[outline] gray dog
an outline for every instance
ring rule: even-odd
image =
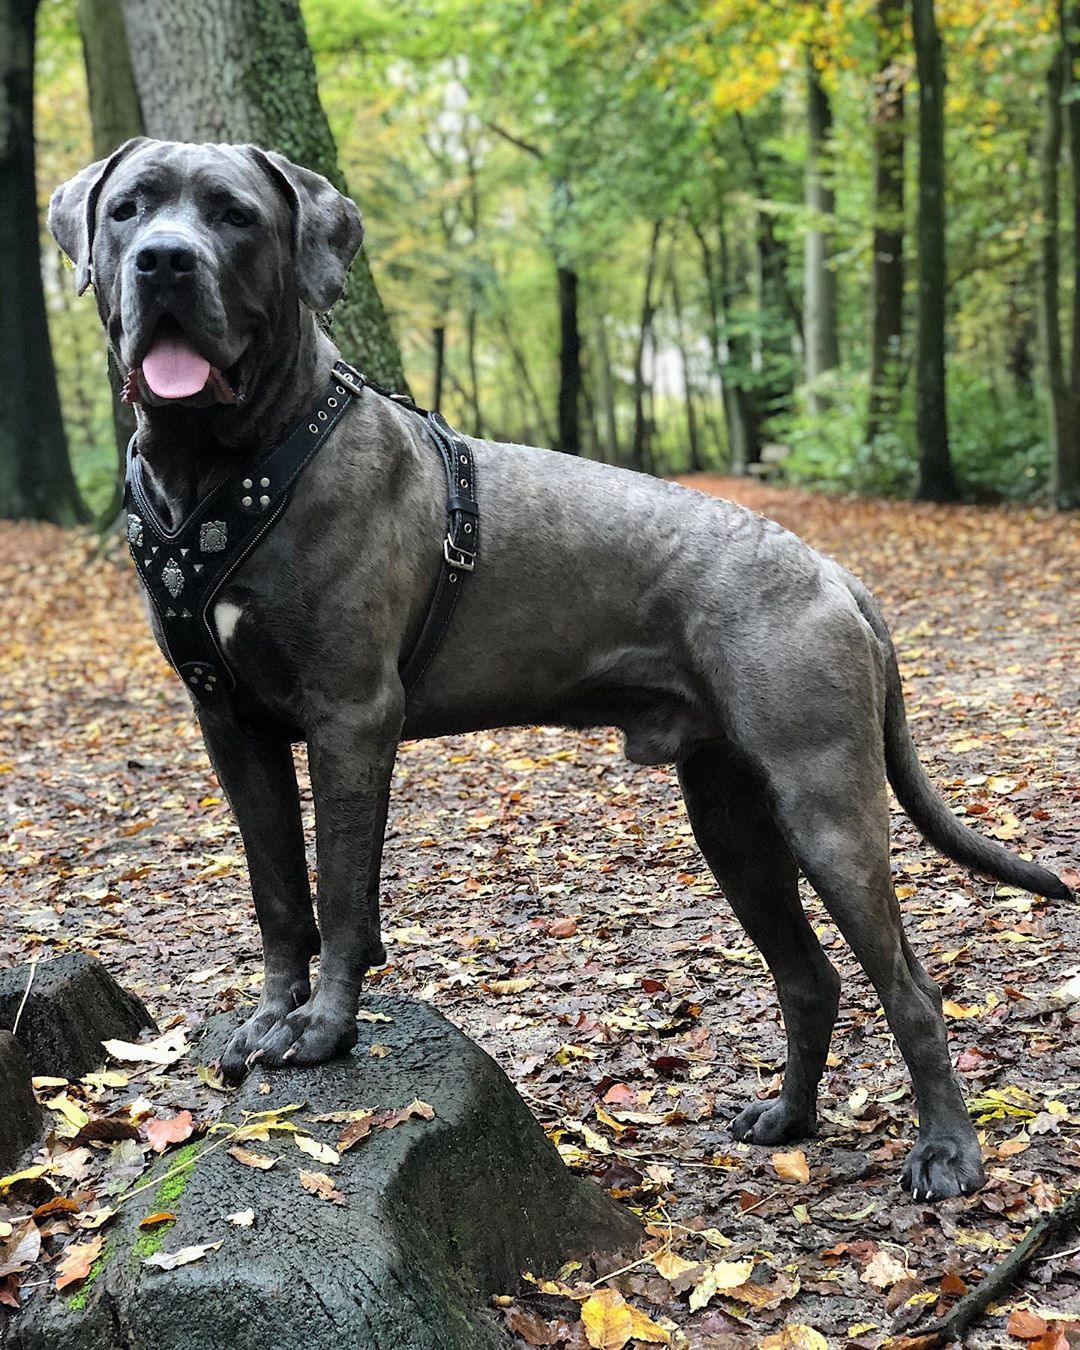
[[[813,1133],[817,1091],[838,1006],[839,980],[799,906],[798,873],[806,875],[872,980],[915,1083],[920,1129],[902,1178],[916,1198],[937,1199],[976,1189],[984,1179],[979,1146],[951,1067],[939,992],[906,941],[890,877],[887,777],[904,808],[934,846],[971,869],[1046,896],[1068,897],[1062,881],[960,825],[923,774],[907,727],[897,664],[883,617],[860,582],[780,527],[741,508],[650,477],[538,449],[472,440],[483,525],[483,553],[432,662],[407,702],[398,669],[424,618],[446,531],[446,475],[420,416],[366,390],[298,481],[288,509],[219,597],[212,616],[230,668],[263,707],[304,732],[317,811],[318,925],[313,916],[291,749],[245,737],[228,717],[199,708],[206,746],[241,827],[264,949],[265,984],[258,1008],[227,1046],[222,1069],[236,1079],[248,1065],[315,1064],[352,1048],[364,972],[385,960],[378,915],[379,867],[392,769],[399,740],[517,724],[620,727],[631,762],[676,765],[695,836],[714,876],[773,972],[787,1029],[787,1070],[779,1098],[749,1104],[732,1124],[736,1138],[771,1145]],[[336,301],[363,234],[356,207],[319,176],[251,146],[191,145],[134,139],[55,191],[49,228],[75,264],[80,291],[92,281],[109,342],[139,405],[137,443],[158,515],[176,525],[212,488],[241,475],[289,432],[326,387],[336,351],[313,317]],[[308,963],[321,948],[320,979],[311,993]]]

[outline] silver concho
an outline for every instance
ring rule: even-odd
[[[184,577],[181,568],[174,559],[169,558],[162,569],[162,580],[170,595],[175,599],[180,593],[184,586]]]
[[[127,529],[127,538],[129,543],[137,547],[142,545],[144,536],[143,523],[137,515],[132,514],[128,516]]]
[[[202,553],[216,553],[224,550],[227,543],[227,527],[225,522],[219,521],[207,521],[200,526],[199,545]]]

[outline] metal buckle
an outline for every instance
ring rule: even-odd
[[[444,559],[449,566],[471,573],[475,568],[476,553],[462,548],[454,543],[449,532],[444,539]]]
[[[335,363],[333,370],[333,377],[353,394],[357,396],[361,395],[363,391],[363,377],[343,363]]]

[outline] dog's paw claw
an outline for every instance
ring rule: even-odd
[[[918,1141],[906,1160],[900,1182],[910,1193],[915,1203],[935,1203],[961,1195],[972,1194],[984,1184],[985,1176],[979,1144],[974,1134],[964,1131],[952,1136],[929,1136]]]
[[[777,1144],[810,1137],[816,1133],[816,1121],[813,1116],[792,1106],[781,1097],[753,1103],[740,1112],[731,1124],[730,1129],[732,1135],[737,1141],[760,1144]]]

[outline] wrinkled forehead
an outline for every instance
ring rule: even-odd
[[[134,193],[141,193],[162,203],[187,201],[199,205],[242,204],[253,210],[288,221],[289,211],[283,197],[257,162],[239,147],[228,145],[155,142],[139,149],[122,161],[106,183],[101,203]]]

